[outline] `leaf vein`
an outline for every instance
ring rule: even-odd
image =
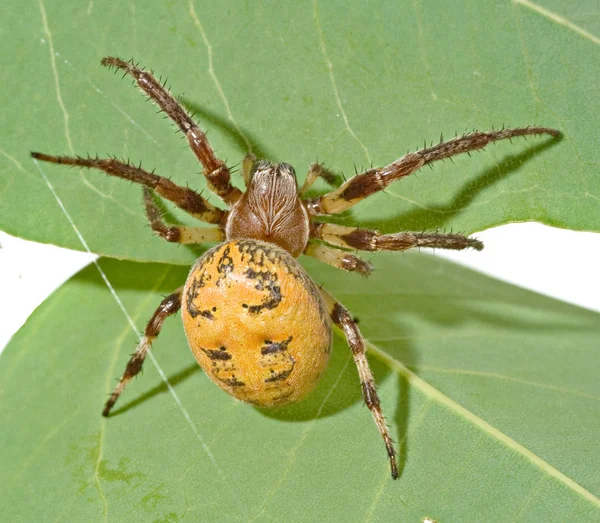
[[[524,512],[527,507],[539,492],[541,488],[547,477],[542,475],[536,486],[531,490],[517,509],[515,513],[513,521],[516,523]]]
[[[69,125],[69,115],[62,98],[59,76],[56,63],[56,56],[54,48],[52,34],[49,27],[45,8],[43,0],[39,0],[39,4],[44,30],[48,40],[51,64],[54,80],[57,100],[63,114],[63,117],[65,129],[65,135],[70,152],[74,154],[74,150],[70,134]]]
[[[317,0],[313,0],[313,8],[314,20],[319,37],[319,41],[324,60],[328,71],[334,94],[338,108],[342,116],[347,131],[359,145],[363,150],[366,156],[368,163],[372,165],[372,160],[369,152],[367,148],[359,138],[351,127],[346,113],[342,104],[333,69],[333,65],[328,55],[325,43],[323,30],[319,20]]]
[[[234,126],[237,132],[243,139],[247,148],[248,152],[252,152],[252,147],[249,140],[236,121],[231,110],[230,105],[219,80],[216,75],[214,68],[213,57],[213,48],[209,40],[202,24],[195,10],[192,0],[189,0],[188,3],[190,15],[201,34],[202,38],[207,49],[208,61],[209,66],[208,71],[215,85],[219,95],[223,102],[227,113],[228,118]]]
[[[437,389],[418,376],[404,365],[368,340],[365,340],[370,352],[390,367],[394,371],[406,379],[409,383],[424,394],[468,421],[499,442],[518,453],[535,466],[600,509],[600,499],[537,455],[513,439]]]
[[[600,401],[600,397],[595,396],[582,392],[566,388],[523,379],[492,372],[455,368],[446,368],[424,365],[418,365],[416,366],[408,366],[412,369],[440,373],[462,375],[466,375],[490,378],[499,380],[503,380],[546,389],[554,391],[578,396],[597,401]]]
[[[514,4],[519,4],[532,10],[551,20],[559,25],[564,26],[596,44],[600,44],[600,39],[567,19],[529,0],[513,0]]]
[[[296,453],[303,444],[311,431],[316,425],[317,421],[325,406],[329,400],[332,394],[337,387],[351,360],[351,355],[349,354],[346,361],[334,383],[317,410],[311,423],[298,440],[296,444],[290,450],[285,468],[282,472],[279,479],[268,494],[259,512],[252,518],[248,520],[248,523],[255,521],[265,514],[266,508],[271,500],[287,478],[296,460]]]
[[[148,354],[163,381],[166,385],[170,393],[173,397],[182,414],[190,426],[196,437],[219,473],[224,482],[226,482],[226,477],[224,473],[217,463],[212,453],[204,441],[197,428],[165,374],[155,358],[151,350]],[[92,254],[87,243],[65,207],[62,201],[56,192],[50,181],[43,171],[38,162],[34,161],[41,175],[65,216],[85,249],[88,253]],[[96,259],[93,262],[120,309],[128,321],[131,328],[136,334],[140,341],[139,331],[136,326],[117,293]]]

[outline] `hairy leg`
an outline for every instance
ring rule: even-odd
[[[357,272],[365,276],[370,275],[373,269],[373,265],[352,254],[334,247],[313,242],[309,242],[302,254],[313,257],[327,264],[340,269],[352,272]]]
[[[547,134],[556,137],[560,136],[559,131],[543,127],[527,127],[488,132],[473,132],[406,155],[389,165],[384,167],[372,169],[352,177],[336,190],[317,198],[306,201],[306,206],[310,215],[321,215],[341,213],[369,196],[384,189],[393,182],[401,178],[408,176],[427,164],[463,153],[483,148],[489,143],[521,136]]]
[[[306,193],[319,177],[322,177],[325,181],[331,185],[335,185],[336,181],[335,175],[321,164],[319,163],[313,163],[310,167],[305,179],[305,181],[299,192],[300,196]]]
[[[330,244],[343,248],[349,248],[366,251],[401,251],[416,247],[436,248],[454,250],[460,250],[471,248],[478,250],[483,250],[483,243],[476,239],[457,234],[443,234],[435,232],[401,232],[389,234],[382,234],[378,231],[325,223],[313,223],[312,237],[320,239]]]
[[[159,236],[170,242],[186,244],[198,244],[208,242],[219,242],[225,240],[225,231],[221,228],[192,227],[166,224],[162,218],[161,212],[152,197],[150,190],[144,186],[143,190],[146,213],[151,227]]]
[[[244,158],[242,164],[242,173],[246,188],[249,187],[250,182],[251,178],[252,170],[257,160],[256,156],[252,153],[248,153]]]
[[[352,352],[359,376],[364,400],[372,415],[384,442],[390,462],[392,479],[398,479],[398,472],[393,442],[389,433],[385,418],[381,410],[380,400],[377,393],[374,379],[366,357],[366,349],[364,341],[356,323],[348,311],[327,292],[320,289],[334,323],[344,332],[347,342]]]
[[[222,160],[216,157],[207,139],[206,135],[197,125],[184,109],[170,93],[152,74],[137,67],[132,61],[128,62],[116,57],[104,57],[100,63],[105,66],[117,68],[132,76],[140,88],[164,111],[186,136],[190,147],[202,165],[208,184],[209,189],[214,192],[230,205],[234,203],[242,194],[240,190],[232,186],[230,182],[230,171]]]
[[[106,159],[57,156],[53,156],[37,152],[31,152],[32,158],[52,163],[98,169],[110,175],[131,181],[146,186],[198,219],[212,224],[221,223],[225,220],[226,212],[214,206],[196,192],[191,189],[177,185],[167,178],[146,171],[129,163],[125,163],[112,158]]]
[[[106,417],[109,415],[111,410],[126,386],[132,378],[138,374],[142,368],[145,359],[154,339],[160,334],[164,320],[168,317],[176,313],[181,307],[181,297],[183,286],[176,291],[164,299],[154,313],[146,327],[145,333],[127,365],[125,371],[105,405],[102,415]]]

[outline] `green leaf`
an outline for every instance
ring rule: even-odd
[[[8,521],[418,521],[426,515],[441,521],[595,521],[600,515],[600,454],[594,451],[600,431],[598,378],[600,321],[597,314],[513,287],[433,257],[380,255],[376,274],[368,281],[320,266],[318,279],[358,316],[371,350],[370,360],[379,388],[383,409],[400,452],[401,479],[392,482],[384,448],[368,410],[363,406],[357,374],[349,350],[341,337],[336,337],[332,362],[317,390],[307,399],[291,407],[262,411],[235,401],[209,381],[188,351],[179,316],[168,320],[152,351],[172,388],[172,393],[150,360],[143,375],[131,383],[109,419],[101,418],[101,407],[136,344],[136,334],[94,266],[87,267],[44,303],[8,346],[0,361],[0,463],[1,520]],[[187,275],[182,267],[103,260],[99,263],[138,330],[142,328],[163,295],[180,285]]]
[[[377,274],[367,282],[308,261],[313,275],[357,314],[368,339],[385,412],[400,449],[401,480],[392,482],[378,432],[362,402],[355,369],[345,343],[337,338],[334,359],[318,390],[302,404],[274,411],[260,411],[235,402],[206,379],[187,350],[179,320],[170,320],[156,345],[156,359],[173,388],[171,392],[150,361],[143,377],[131,384],[110,420],[100,418],[100,409],[136,342],[135,334],[93,266],[83,271],[44,304],[14,339],[0,360],[0,489],[1,521],[262,520],[417,520],[426,515],[441,521],[590,521],[598,518],[600,487],[598,452],[598,315],[523,291],[427,256],[376,256]],[[599,176],[597,72],[600,68],[595,4],[588,0],[567,6],[555,1],[393,3],[389,2],[113,3],[38,0],[24,5],[11,0],[0,22],[5,57],[0,94],[0,229],[26,238],[81,249],[74,226],[94,251],[109,257],[188,264],[198,252],[166,244],[149,233],[140,203],[141,190],[95,172],[79,172],[30,161],[29,150],[68,154],[107,153],[128,157],[196,189],[206,186],[192,155],[134,88],[98,65],[102,55],[132,57],[166,77],[200,120],[217,152],[231,164],[239,162],[250,144],[259,155],[294,164],[300,173],[317,158],[350,175],[354,166],[384,165],[423,142],[466,129],[536,123],[558,128],[566,136],[559,144],[543,138],[499,144],[472,158],[461,157],[410,178],[365,201],[342,220],[385,230],[451,228],[468,232],[511,221],[533,220],[575,229],[598,230]],[[141,329],[161,298],[185,280],[186,268],[100,261],[137,328]]]
[[[30,149],[58,154],[115,153],[199,189],[206,185],[193,156],[128,81],[122,81],[98,64],[103,55],[131,56],[169,79],[176,94],[184,94],[188,107],[195,110],[217,152],[232,165],[240,162],[250,144],[262,156],[296,165],[301,180],[306,167],[317,158],[348,175],[358,168],[385,164],[423,143],[469,129],[540,124],[560,129],[566,137],[557,144],[542,138],[501,143],[470,159],[466,155],[412,177],[367,200],[342,220],[385,230],[451,228],[469,232],[512,221],[535,220],[565,228],[598,230],[600,150],[597,146],[599,46],[596,2],[584,0],[568,6],[550,0],[538,5],[526,0],[499,2],[323,2],[124,2],[31,1],[25,5],[12,0],[0,23],[5,60],[2,69],[5,88],[0,91],[0,228],[14,235],[82,250],[82,245],[29,155]],[[92,251],[110,257],[188,264],[198,254],[186,248],[175,249],[149,234],[140,202],[141,189],[95,172],[68,171],[58,166],[39,164]]]

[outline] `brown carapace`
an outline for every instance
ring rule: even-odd
[[[166,241],[186,244],[221,242],[196,261],[184,286],[165,298],[148,323],[143,337],[103,410],[106,417],[129,381],[141,370],[143,362],[165,319],[182,309],[184,327],[192,352],[209,377],[233,397],[262,408],[298,401],[315,387],[330,357],[332,323],[343,331],[356,364],[364,398],[385,443],[393,479],[399,477],[394,448],[381,408],[373,377],[365,353],[365,343],[351,314],[325,290],[316,286],[295,258],[305,253],[335,267],[368,276],[373,267],[350,251],[401,251],[416,247],[448,249],[483,249],[480,241],[458,234],[431,232],[401,232],[381,235],[378,231],[314,221],[315,217],[340,213],[394,182],[433,162],[484,147],[491,142],[520,136],[546,134],[557,137],[560,132],[546,127],[508,128],[490,132],[472,132],[404,156],[384,167],[370,169],[345,181],[339,188],[316,198],[302,198],[319,176],[331,181],[332,175],[318,163],[311,166],[302,189],[298,189],[295,171],[289,164],[259,160],[249,153],[242,164],[246,193],[231,185],[229,168],[213,153],[206,136],[166,88],[151,73],[116,57],[105,57],[101,63],[132,76],[139,86],[180,129],[203,168],[209,189],[226,203],[228,211],[214,206],[194,190],[174,184],[168,179],[117,159],[56,156],[33,152],[33,158],[53,163],[92,168],[143,185],[146,213],[152,229]],[[170,201],[194,217],[215,227],[194,227],[166,224],[151,191]]]

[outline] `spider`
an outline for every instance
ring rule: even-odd
[[[400,232],[392,234],[316,221],[316,217],[341,213],[400,179],[433,162],[484,147],[488,143],[519,136],[545,134],[560,136],[558,131],[543,127],[510,128],[489,132],[473,132],[406,155],[384,167],[370,169],[351,178],[327,194],[312,198],[303,197],[319,176],[329,180],[332,174],[319,164],[312,164],[300,190],[291,165],[260,160],[249,153],[241,163],[246,192],[231,185],[229,168],[214,153],[204,133],[171,94],[150,72],[116,57],[105,57],[100,64],[125,72],[181,130],[203,168],[209,189],[224,201],[229,210],[219,209],[195,191],[116,158],[53,156],[32,151],[36,160],[95,169],[142,185],[147,218],[153,231],[169,242],[188,244],[220,242],[196,261],[184,285],[163,299],[147,324],[145,332],[102,412],[107,417],[129,381],[139,373],[152,343],[160,333],[165,319],[181,310],[184,326],[191,350],[208,376],[232,396],[257,407],[270,407],[299,401],[315,387],[328,362],[332,341],[332,323],[343,330],[358,371],[363,396],[385,444],[393,478],[399,478],[395,452],[365,352],[365,342],[353,317],[345,307],[312,281],[296,259],[303,253],[338,268],[368,276],[373,266],[349,251],[402,251],[416,247],[482,250],[482,242],[459,234]],[[165,223],[151,191],[170,201],[195,218],[215,227],[192,227]]]

